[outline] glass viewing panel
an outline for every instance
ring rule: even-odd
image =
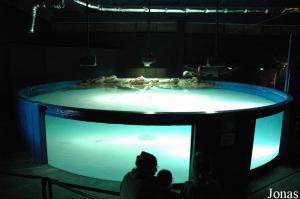
[[[279,153],[280,141],[282,129],[283,116],[283,112],[282,112],[266,117],[256,119],[256,123],[254,137],[254,143],[253,147],[251,165],[250,169],[254,169],[270,161],[276,157]]]
[[[55,117],[46,115],[46,132],[48,163],[53,166],[73,173],[90,177],[120,181],[126,173],[135,167],[136,156],[143,150],[153,154],[157,157],[158,163],[158,171],[162,169],[167,169],[171,170],[173,174],[174,182],[183,182],[188,179],[190,154],[191,134],[192,127],[190,125],[162,126],[129,125],[100,123],[81,121]]]

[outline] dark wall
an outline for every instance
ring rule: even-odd
[[[50,82],[85,79],[102,75],[110,75],[115,74],[115,63],[118,58],[118,51],[113,49],[93,49],[88,52],[86,48],[48,46],[50,45],[9,44],[9,62],[12,79],[15,88],[19,89],[25,86]],[[80,66],[80,56],[91,55],[89,54],[97,56],[97,66]]]
[[[171,33],[151,33],[151,50],[157,61],[152,67],[164,67],[169,68],[171,77],[181,75],[183,64],[194,65],[205,64],[207,57],[215,55],[215,34],[199,34],[185,33],[179,34],[175,32]],[[248,70],[255,69],[259,67],[276,67],[272,56],[279,58],[287,59],[288,41],[288,35],[275,36],[265,35],[237,35],[220,35],[219,40],[219,54],[225,64],[233,64],[238,65]],[[147,33],[91,33],[92,46],[97,47],[104,47],[118,49],[120,54],[119,60],[117,62],[117,66],[118,70],[125,70],[129,67],[142,67],[142,59],[146,50],[146,45]],[[72,45],[77,44],[83,46],[85,42],[85,34],[75,33],[61,33],[51,37],[56,41],[65,45]]]
[[[0,100],[1,104],[0,125],[0,132],[1,158],[9,151],[20,149],[22,144],[18,134],[16,130],[15,115],[15,108],[13,88],[13,83],[11,79],[11,71],[9,65],[8,43],[13,42],[26,41],[25,28],[29,18],[30,17],[26,14],[15,10],[10,7],[0,3],[0,22],[1,26],[0,37],[0,82],[1,96]]]
[[[1,89],[4,94],[1,98],[2,107],[1,122],[2,139],[3,143],[8,143],[10,149],[18,148],[20,142],[16,124],[17,116],[15,110],[16,94],[19,89],[28,86],[48,82],[81,79],[103,75],[121,74],[129,68],[142,67],[142,59],[146,51],[147,34],[134,32],[91,33],[91,41],[92,53],[97,54],[98,67],[79,67],[79,57],[85,54],[87,38],[87,33],[63,32],[52,32],[51,24],[38,18],[36,33],[32,35],[27,33],[30,25],[31,15],[4,5],[0,4],[0,21],[2,25],[0,33],[0,39]],[[245,35],[233,34],[231,35],[220,35],[219,46],[219,54],[225,64],[239,66],[239,69],[232,74],[223,78],[230,81],[257,83],[258,76],[257,67],[277,67],[272,58],[274,56],[286,59],[288,46],[288,35],[279,36],[259,35]],[[181,76],[184,64],[195,66],[206,63],[207,56],[215,55],[215,34],[184,33],[184,24],[175,32],[157,32],[151,34],[151,49],[157,60],[153,67],[168,68],[168,76]]]
[[[44,36],[36,45],[28,44],[9,44],[10,64],[13,77],[18,83],[17,87],[46,82],[77,79],[84,79],[101,75],[123,75],[128,68],[142,67],[142,60],[146,52],[146,33],[92,33],[91,38],[92,54],[97,55],[98,67],[79,67],[79,57],[85,54],[86,50],[85,39],[85,34],[73,33],[69,33],[68,35],[60,34]],[[286,62],[287,57],[288,43],[288,36],[252,36],[230,35],[221,35],[219,42],[219,55],[223,63],[230,66],[238,66],[240,69],[233,75],[225,80],[256,83],[251,80],[257,79],[259,66],[276,70],[278,66],[273,57]],[[180,77],[183,70],[183,65],[189,65],[194,66],[206,64],[207,57],[214,57],[215,53],[215,35],[211,34],[189,34],[163,33],[153,33],[151,37],[151,50],[157,61],[151,67],[167,68],[169,72],[169,76]]]

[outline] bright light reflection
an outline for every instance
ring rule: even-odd
[[[107,88],[94,88],[92,89],[88,89],[56,91],[42,94],[32,97],[32,99],[40,102],[63,106],[75,107],[104,110],[127,111],[131,111],[144,112],[148,114],[152,114],[156,112],[203,112],[212,113],[225,110],[233,110],[259,107],[273,104],[275,103],[262,97],[246,93],[229,90],[211,88],[191,90],[184,89],[180,90],[170,89],[163,89],[135,90],[109,89]]]
[[[274,152],[276,152],[276,148],[271,146],[256,146],[253,148],[253,152],[252,157],[254,159],[258,159],[268,157],[274,155]]]
[[[276,146],[256,146],[254,145],[252,153],[252,159],[250,169],[254,169],[265,164],[273,159],[278,155],[278,151]]]

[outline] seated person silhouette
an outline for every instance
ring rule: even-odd
[[[156,199],[160,197],[160,189],[159,184],[157,179],[154,175],[157,170],[157,161],[155,156],[149,153],[142,151],[140,155],[137,156],[135,164],[136,164],[136,168],[133,169],[125,175],[121,183],[120,192],[120,199]]]
[[[179,194],[171,190],[172,182],[172,173],[168,170],[162,170],[158,172],[157,176],[158,180],[161,190],[161,198],[166,199],[179,199]]]
[[[220,199],[222,195],[220,187],[218,182],[212,178],[211,173],[212,168],[211,167],[211,163],[210,159],[208,155],[204,153],[199,152],[194,155],[192,165],[192,179],[184,183],[182,189],[180,193],[180,199]]]

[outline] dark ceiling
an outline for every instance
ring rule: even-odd
[[[265,8],[274,7],[288,7],[299,6],[300,2],[296,0],[238,0],[240,1],[234,0],[219,0],[219,2],[220,6],[229,7],[267,7]],[[155,6],[187,6],[208,7],[212,7],[216,6],[217,2],[217,0],[151,0],[151,4]],[[92,3],[95,3],[104,5],[123,6],[145,6],[148,4],[148,0],[88,0]],[[65,3],[71,2],[73,0],[65,0]]]
[[[300,26],[300,0],[204,0],[151,0],[151,9],[159,9],[162,11],[151,14],[151,19],[153,23],[176,23],[179,21],[183,21],[187,23],[192,23],[195,27],[195,23],[204,24],[216,24],[216,12],[217,2],[219,6],[218,22],[226,26],[234,24],[237,25],[251,25],[252,30],[258,25],[260,30],[262,26],[283,26],[275,29],[294,31],[299,32]],[[86,0],[1,0],[8,4],[24,11],[33,16],[33,7],[37,9],[36,16],[47,20],[56,31],[60,31],[59,28],[64,28],[68,26],[67,30],[74,30],[81,31],[79,29],[85,30],[84,27],[78,29],[78,24],[84,24],[86,21]],[[93,29],[104,30],[103,23],[119,23],[132,25],[132,23],[143,23],[147,22],[148,16],[147,14],[148,0],[89,0],[90,6],[89,13],[90,21],[96,26],[100,26]],[[140,12],[130,11],[124,12],[128,8],[132,9],[136,8],[140,9]],[[198,13],[186,13],[190,9],[198,9]],[[176,9],[182,12],[177,13],[171,12],[171,9]],[[121,31],[127,31],[123,26]],[[127,27],[131,32],[133,27]],[[112,29],[116,30],[115,25]]]

